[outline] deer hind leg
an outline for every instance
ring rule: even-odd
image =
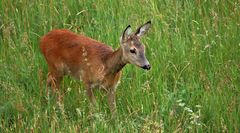
[[[51,71],[50,71],[47,76],[47,87],[51,87],[52,88],[52,92],[54,93],[60,89],[60,84],[63,78],[63,75],[59,73]]]
[[[53,72],[49,72],[48,74],[47,81],[47,87],[48,85],[47,90],[47,96],[49,96],[49,94],[52,94],[54,96],[56,96],[56,99],[60,104],[63,100],[63,95],[61,95],[60,88],[60,84],[63,78],[63,75],[60,75],[60,73]],[[49,93],[49,92],[48,88],[50,87],[52,91],[50,92],[52,93]]]

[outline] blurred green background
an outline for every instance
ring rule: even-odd
[[[120,1],[104,0],[99,1],[91,0],[2,0],[0,8],[0,132],[240,132],[240,24],[240,0],[185,0],[179,1],[157,0],[124,0]],[[39,49],[39,38],[53,29],[65,28],[80,34],[84,34],[109,45],[115,49],[119,48],[119,37],[129,23],[133,29],[148,21],[152,20],[152,27],[147,35],[143,37],[142,41],[146,46],[146,55],[152,66],[151,71],[147,72],[132,65],[127,65],[124,69],[120,84],[117,89],[117,100],[118,116],[113,122],[104,94],[95,90],[99,107],[93,118],[89,116],[89,103],[81,82],[65,76],[61,92],[65,94],[63,106],[59,106],[53,97],[46,97],[46,85],[47,65]]]

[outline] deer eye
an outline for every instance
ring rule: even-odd
[[[130,51],[132,54],[136,54],[136,49],[134,48],[135,49],[130,49]]]

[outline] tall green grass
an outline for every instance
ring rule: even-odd
[[[104,0],[100,1],[90,0],[37,0],[33,1],[27,0],[2,0],[1,4],[0,17],[0,132],[123,132],[240,132],[240,126],[240,16],[240,2],[236,0],[228,1],[221,0],[195,1],[191,0],[177,1],[153,0],[126,0],[120,1]],[[124,69],[120,84],[117,89],[117,101],[118,115],[115,120],[111,120],[109,109],[104,94],[96,90],[95,93],[97,97],[99,107],[93,117],[90,118],[89,103],[81,82],[65,77],[61,91],[64,95],[64,102],[60,107],[53,97],[46,97],[46,85],[47,65],[39,49],[39,38],[50,30],[58,28],[66,28],[78,33],[81,33],[103,42],[115,48],[119,47],[119,38],[124,28],[130,24],[136,27],[152,19],[152,28],[142,41],[146,46],[146,55],[152,66],[151,71],[147,72],[132,65],[127,65]]]

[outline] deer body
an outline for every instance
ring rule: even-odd
[[[145,69],[150,69],[150,66],[144,55],[144,47],[140,44],[133,44],[136,43],[140,43],[138,38],[137,33],[130,35],[130,25],[125,30],[121,38],[121,47],[114,51],[113,52],[112,48],[100,42],[90,38],[83,35],[79,35],[67,30],[53,30],[41,38],[40,43],[40,48],[47,62],[49,71],[47,81],[47,85],[52,87],[53,90],[56,90],[60,88],[60,84],[62,80],[64,75],[69,75],[77,79],[81,79],[82,80],[87,91],[86,91],[90,101],[94,105],[96,102],[93,92],[93,88],[98,87],[103,88],[107,93],[108,101],[110,108],[111,112],[115,112],[116,108],[115,101],[115,89],[120,78],[122,68],[128,63],[134,64],[141,67]],[[129,50],[134,49],[136,53],[136,49],[143,50],[139,54],[139,61],[134,61],[134,59],[130,59]],[[147,29],[149,26],[150,22],[144,25]],[[141,26],[138,30],[140,36]],[[126,49],[128,52],[127,54]]]
[[[70,75],[77,79],[81,79],[86,85],[93,86],[99,85],[108,89],[111,85],[115,85],[116,81],[112,79],[118,80],[120,76],[120,68],[116,71],[117,66],[121,61],[121,50],[115,52],[109,47],[97,41],[83,35],[78,35],[71,32],[67,30],[53,30],[41,39],[41,49],[47,61],[49,69],[50,74],[56,76],[60,78],[64,75]],[[122,68],[125,64],[122,61]]]

